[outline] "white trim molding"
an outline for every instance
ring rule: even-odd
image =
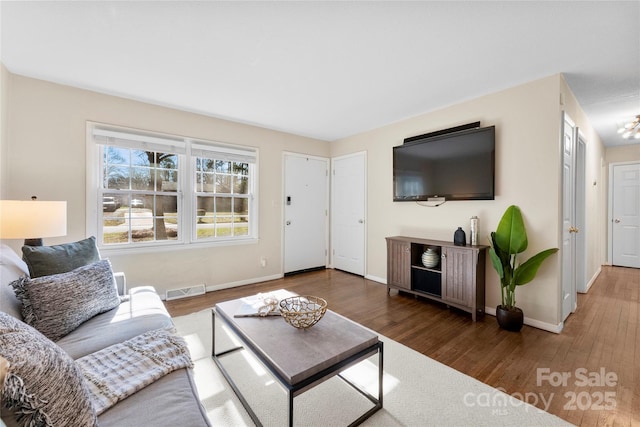
[[[586,288],[584,292],[580,292],[583,293],[587,293],[592,285],[593,285],[600,274],[602,270],[602,266],[600,266],[592,277],[586,285]]]

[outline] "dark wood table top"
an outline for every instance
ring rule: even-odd
[[[307,330],[298,329],[290,325],[281,316],[253,317],[234,317],[235,314],[242,312],[246,307],[246,299],[242,298],[216,304],[214,310],[250,344],[252,351],[256,352],[271,364],[273,369],[290,385],[295,385],[324,370],[339,363],[360,352],[377,344],[379,340],[377,334],[338,314],[328,310],[319,322]],[[284,290],[268,292],[280,299],[287,296],[294,295]]]

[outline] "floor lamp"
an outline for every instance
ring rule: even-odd
[[[0,239],[25,239],[24,245],[35,246],[43,246],[42,238],[63,236],[67,234],[67,201],[40,201],[33,197],[31,201],[5,200],[0,200]]]

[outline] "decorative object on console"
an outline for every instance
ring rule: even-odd
[[[311,327],[317,323],[324,315],[327,309],[327,301],[319,297],[307,295],[303,296],[295,296],[282,299],[279,304],[281,315],[290,325],[300,329],[306,329]]]
[[[541,251],[524,262],[517,261],[517,255],[525,251],[528,245],[528,239],[520,208],[512,204],[507,208],[498,225],[497,230],[491,233],[491,245],[489,252],[492,264],[500,278],[502,304],[497,306],[496,317],[500,326],[504,329],[517,332],[523,327],[523,311],[515,306],[515,287],[528,283],[534,279],[539,268],[545,259],[557,252],[559,248],[553,248]]]
[[[473,246],[477,245],[478,231],[479,222],[478,217],[474,215],[474,216],[471,217],[470,222],[470,234],[471,232],[470,241],[471,245]]]
[[[423,264],[426,268],[433,268],[437,267],[440,261],[440,255],[436,249],[432,248],[428,248],[422,255],[421,260]]]
[[[466,234],[464,230],[460,227],[458,227],[456,231],[454,233],[454,245],[459,246],[466,246]]]

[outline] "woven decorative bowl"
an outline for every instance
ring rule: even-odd
[[[311,327],[317,323],[324,315],[327,309],[327,303],[324,299],[314,296],[304,295],[306,296],[297,296],[285,298],[279,302],[280,312],[286,322],[295,327],[301,329],[306,329]]]

